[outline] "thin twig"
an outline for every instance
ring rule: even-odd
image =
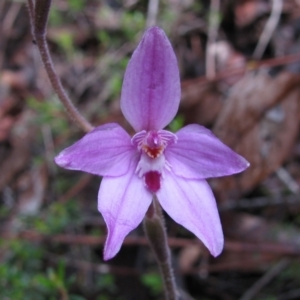
[[[267,22],[259,39],[259,41],[257,45],[253,54],[253,58],[257,59],[261,59],[262,56],[277,26],[281,16],[283,3],[282,0],[273,0],[272,3],[272,8],[270,16]]]
[[[46,39],[48,17],[51,4],[51,0],[37,1],[34,6],[33,0],[28,0],[29,15],[31,19],[31,23],[33,27],[33,32],[34,38],[39,50],[45,68],[53,88],[62,103],[67,111],[70,117],[83,131],[87,132],[91,131],[94,127],[81,115],[75,107],[65,91],[59,78],[54,68],[53,62],[51,57]]]
[[[93,177],[93,175],[87,174],[83,174],[82,176],[77,183],[70,188],[67,192],[60,197],[57,201],[63,203],[67,202],[67,201],[73,197],[74,197],[83,189],[88,185]]]
[[[262,67],[269,68],[300,62],[300,53],[295,53],[297,54],[292,54],[284,56],[278,57],[273,58],[260,61],[250,61],[250,63],[245,66],[239,67],[230,68],[223,71],[217,73],[214,79],[215,81],[219,81],[228,78],[232,76],[242,76],[248,71],[252,71],[257,70]],[[189,86],[194,86],[195,84],[200,85],[207,85],[209,82],[206,76],[200,76],[193,79],[184,80],[181,86],[182,90]]]
[[[34,8],[34,3],[33,1],[35,0],[27,0],[27,7],[29,15],[29,18],[31,33],[34,40],[34,21],[35,17]],[[34,43],[36,42],[34,41],[33,41]]]
[[[276,174],[278,177],[286,186],[292,193],[298,195],[300,190],[299,184],[296,181],[291,175],[285,168],[281,167],[276,172]]]
[[[102,263],[94,263],[87,261],[75,259],[63,256],[50,253],[47,253],[47,255],[46,259],[54,263],[58,263],[63,261],[66,265],[80,269],[84,271],[92,271],[96,272],[100,274],[114,274],[128,276],[140,276],[141,272],[140,271],[133,268],[113,266],[108,264]]]
[[[219,211],[226,211],[236,209],[250,209],[270,206],[285,205],[300,205],[300,198],[299,194],[287,195],[280,194],[276,194],[276,195],[264,197],[258,197],[246,199],[240,199],[239,201],[233,200],[226,201],[226,203],[222,204],[218,207]]]
[[[207,79],[212,80],[215,78],[216,74],[216,59],[215,54],[211,51],[212,45],[216,42],[220,20],[219,21],[220,15],[220,0],[211,0],[210,10],[209,15],[209,20],[208,37],[206,49],[206,75]]]
[[[25,230],[18,233],[13,233],[8,230],[0,230],[0,238],[8,240],[25,240],[39,242],[43,242],[58,243],[70,245],[80,245],[99,246],[104,245],[106,238],[104,235],[99,237],[88,235],[60,234],[52,235],[44,235],[35,231]],[[270,242],[259,243],[251,242],[238,242],[225,240],[224,250],[240,253],[251,253],[255,252],[260,253],[267,253],[271,254],[295,256],[299,257],[300,253],[300,248],[297,244],[285,243],[285,244],[277,242],[278,243]],[[189,239],[169,237],[168,238],[167,242],[170,247],[179,248],[197,244],[202,247],[202,243],[197,239]],[[137,237],[129,236],[124,240],[123,244],[128,246],[137,245],[147,246],[149,243],[147,237]]]
[[[259,279],[253,286],[248,289],[240,299],[241,300],[250,300],[254,298],[262,289],[265,286],[269,283],[279,274],[291,263],[288,259],[282,259],[276,264],[267,272],[266,272],[264,276]]]
[[[157,16],[159,4],[159,0],[149,0],[148,5],[147,17],[146,22],[146,28],[148,28],[155,25],[156,23]]]
[[[55,166],[53,163],[53,158],[55,155],[54,150],[55,148],[53,138],[52,130],[50,124],[46,123],[41,126],[41,131],[43,139],[45,150],[45,154],[47,166],[53,175],[55,171]]]

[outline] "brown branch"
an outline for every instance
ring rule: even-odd
[[[0,238],[11,240],[26,240],[36,242],[46,242],[66,244],[72,245],[76,244],[81,245],[97,246],[104,245],[106,238],[105,236],[98,237],[86,235],[74,235],[66,234],[48,235],[44,235],[34,231],[26,230],[28,231],[22,231],[16,234],[5,231],[0,231]],[[291,244],[271,243],[273,242],[256,243],[232,241],[226,240],[223,250],[235,252],[250,252],[268,253],[280,255],[300,256],[300,247],[296,245]],[[201,247],[203,246],[199,239],[189,239],[169,237],[168,240],[169,247],[176,248],[186,247],[190,245],[197,244]],[[129,236],[124,240],[123,244],[129,246],[136,245],[149,246],[148,241],[146,237],[135,237]]]
[[[36,44],[37,44],[43,63],[53,88],[66,110],[71,119],[84,131],[87,132],[91,131],[94,127],[79,113],[68,96],[55,70],[46,39],[48,17],[50,9],[51,4],[51,0],[36,1],[34,6],[33,0],[28,0],[28,4],[29,14],[33,28],[32,30]]]
[[[269,270],[252,286],[248,289],[240,299],[241,300],[250,300],[254,298],[262,289],[265,286],[272,280],[286,269],[290,263],[291,262],[287,259],[282,259],[277,263]]]
[[[293,54],[279,57],[277,57],[260,61],[252,61],[248,62],[247,66],[243,67],[235,68],[230,68],[224,71],[217,73],[213,81],[218,81],[237,75],[244,75],[247,71],[251,71],[256,70],[262,67],[269,67],[269,68],[293,63],[300,62],[300,53]],[[190,85],[199,84],[203,86],[211,82],[205,76],[201,76],[196,78],[183,81],[181,86],[184,88]]]

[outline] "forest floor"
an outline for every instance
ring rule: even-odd
[[[300,299],[300,139],[299,135],[300,111],[300,0],[251,0],[229,1],[164,0],[159,3],[156,24],[165,30],[174,48],[180,68],[182,87],[182,98],[179,112],[170,127],[174,131],[187,124],[196,123],[208,127],[225,143],[248,160],[252,166],[239,175],[209,180],[217,200],[225,236],[225,249],[219,257],[213,258],[198,239],[165,215],[177,281],[184,299],[249,300],[283,300]],[[106,233],[105,223],[97,210],[97,194],[101,179],[96,176],[64,170],[55,165],[53,159],[57,153],[84,135],[69,119],[53,91],[32,36],[27,8],[24,1],[1,0],[0,5],[0,291],[0,299],[19,300],[51,299],[90,300],[122,299],[127,300],[162,299],[162,285],[155,260],[147,244],[141,226],[132,232],[125,241],[119,254],[112,261],[104,262],[102,256]],[[75,0],[55,0],[52,4],[49,20],[47,38],[56,70],[73,102],[87,119],[95,126],[109,122],[117,122],[134,134],[120,111],[119,100],[124,72],[131,55],[142,35],[149,20],[148,1],[140,0],[117,1]]]

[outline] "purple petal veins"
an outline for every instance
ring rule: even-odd
[[[157,193],[157,196],[164,210],[177,222],[195,234],[206,246],[214,257],[220,254],[223,248],[223,242],[224,244],[222,229],[216,204],[214,196],[209,186],[205,180],[200,180],[186,179],[176,176],[173,172],[166,171],[166,175],[161,188]]]
[[[178,142],[171,145],[165,151],[166,158],[172,166],[172,169],[175,174],[186,178],[203,179],[207,178],[224,176],[238,173],[246,169],[250,165],[247,161],[224,144],[209,130],[197,124],[193,124],[184,127],[176,133],[178,140]]]
[[[131,143],[131,139],[128,133],[119,125],[115,123],[110,123],[98,127],[86,135],[80,140],[64,150],[55,158],[55,162],[61,167],[72,170],[78,170],[102,176],[120,176],[127,173],[132,157],[136,152]]]
[[[121,96],[121,108],[125,117],[135,130],[137,132],[144,130],[148,131],[161,129],[168,125],[175,116],[178,110],[181,92],[180,87],[180,79],[176,56],[168,39],[163,31],[157,27],[153,27],[146,31],[146,32],[137,48],[134,52],[125,72]]]
[[[108,229],[108,235],[104,250],[104,259],[106,260],[112,258],[119,250],[126,235],[141,223],[152,200],[152,194],[146,190],[142,181],[135,175],[135,165],[136,167],[138,156],[132,159],[128,172],[125,175],[117,177],[103,177],[98,196],[98,210],[102,213]]]
[[[137,133],[132,138],[118,124],[112,123],[97,127],[77,142],[64,150],[55,158],[55,162],[66,169],[79,170],[103,176],[98,196],[98,209],[102,213],[108,229],[108,234],[104,250],[104,260],[110,259],[115,256],[119,250],[126,235],[140,224],[155,194],[163,208],[174,220],[195,234],[206,246],[214,256],[219,255],[223,248],[224,240],[220,221],[214,196],[205,178],[229,175],[243,171],[249,166],[248,162],[225,145],[208,130],[199,125],[188,125],[175,134],[163,129],[176,115],[180,99],[180,83],[179,72],[175,55],[171,45],[163,31],[156,26],[147,30],[129,62],[124,79],[121,98],[121,108],[124,115]]]

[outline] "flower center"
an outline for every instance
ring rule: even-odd
[[[166,146],[164,144],[161,137],[158,133],[154,131],[150,131],[145,137],[144,139],[144,143],[141,145],[141,149],[151,158],[154,158],[152,159],[159,157],[163,152]]]
[[[156,131],[142,131],[134,135],[132,139],[132,143],[141,153],[141,157],[139,162],[137,166],[136,172],[141,179],[142,177],[146,186],[151,192],[156,193],[160,188],[161,184],[161,180],[164,175],[164,167],[169,168],[169,164],[165,159],[164,152],[167,147],[171,144],[176,143],[177,139],[176,135],[168,131],[162,130]]]

